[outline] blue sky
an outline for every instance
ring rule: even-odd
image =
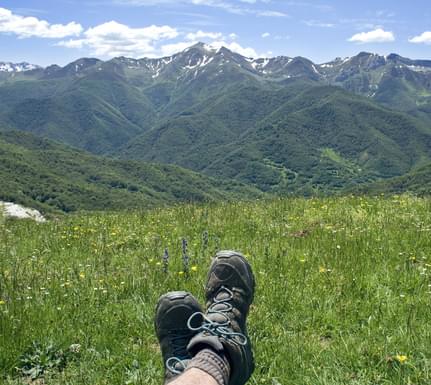
[[[115,0],[37,0],[0,0],[0,61],[27,61],[35,64],[46,65],[54,63],[62,65],[84,56],[98,57],[104,59],[122,55],[130,57],[159,57],[177,52],[198,41],[225,46],[246,56],[306,56],[318,64],[339,57],[351,56],[363,51],[385,54],[394,52],[412,58],[431,59],[431,0],[396,1],[382,0],[333,1],[327,0]]]

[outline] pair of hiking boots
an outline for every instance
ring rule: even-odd
[[[229,363],[230,373],[228,385],[242,385],[247,381],[254,369],[254,364],[251,346],[247,333],[246,318],[253,299],[255,282],[251,268],[244,256],[237,252],[231,251],[222,251],[217,253],[210,267],[205,288],[206,300],[206,312],[204,312],[196,299],[189,293],[180,291],[168,293],[160,297],[156,310],[155,327],[165,365],[165,384],[171,381],[185,370],[193,356],[203,349],[209,348],[218,353],[225,355]]]

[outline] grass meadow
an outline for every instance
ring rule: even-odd
[[[162,363],[153,327],[154,310],[158,297],[167,291],[186,289],[203,301],[203,287],[211,257],[219,249],[235,249],[243,252],[251,262],[257,281],[257,291],[249,318],[249,330],[255,353],[256,370],[249,384],[288,385],[430,385],[431,379],[431,199],[406,196],[373,198],[352,197],[313,199],[281,199],[266,201],[179,206],[140,212],[103,213],[72,215],[40,224],[29,221],[2,220],[0,224],[0,384],[162,384]],[[183,239],[187,240],[186,259],[183,255]],[[163,258],[166,248],[170,257]]]

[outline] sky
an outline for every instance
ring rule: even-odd
[[[96,57],[102,59],[123,56],[136,58],[168,56],[200,41],[217,46],[224,46],[247,57],[303,56],[321,64],[337,57],[352,56],[362,51],[384,54],[395,53],[415,59],[431,59],[431,0],[291,0],[45,0],[0,0],[0,61],[20,62],[24,61],[44,66],[55,64],[64,65],[81,57]]]

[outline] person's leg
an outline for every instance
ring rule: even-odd
[[[164,384],[173,381],[179,374],[183,372],[191,357],[187,350],[187,346],[190,340],[198,332],[188,329],[188,320],[194,313],[202,311],[200,305],[196,299],[189,293],[181,291],[170,292],[160,297],[156,308],[155,325],[156,334],[158,338],[162,354],[164,369]],[[200,326],[198,322],[195,326]]]
[[[176,379],[169,383],[169,385],[218,385],[217,381],[212,376],[201,370],[195,368],[191,368],[183,373],[182,375],[179,375]]]
[[[222,251],[217,254],[210,267],[206,288],[207,310],[205,314],[199,311],[191,314],[191,306],[183,307],[183,314],[178,306],[172,306],[172,301],[159,300],[165,306],[158,306],[156,317],[156,329],[162,349],[162,354],[166,364],[165,384],[176,385],[243,385],[249,378],[254,368],[253,356],[249,339],[247,335],[246,320],[250,305],[253,299],[255,282],[250,266],[243,255],[233,251]],[[190,340],[187,349],[192,359],[181,359],[173,353],[173,338],[179,325],[183,330],[185,314],[189,316],[187,323],[190,333],[195,333],[188,336]],[[159,333],[160,329],[164,329],[166,333]],[[177,322],[176,317],[181,318],[181,322]],[[171,335],[171,338],[165,337]]]

